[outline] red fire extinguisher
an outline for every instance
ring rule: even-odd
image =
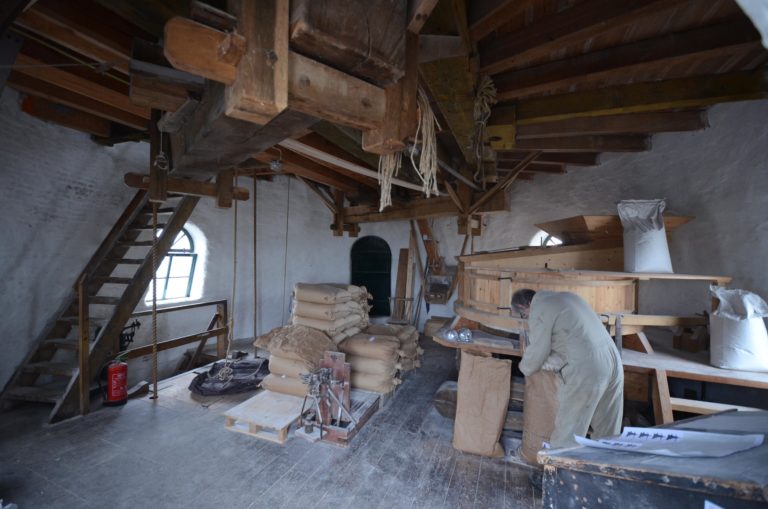
[[[107,385],[106,389],[103,393],[105,406],[118,406],[127,403],[127,386],[128,368],[127,363],[123,362],[121,357],[111,361],[105,366],[106,370]]]

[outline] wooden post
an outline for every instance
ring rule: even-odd
[[[338,189],[334,189],[334,207],[336,211],[334,217],[334,229],[333,236],[343,236],[344,232],[344,192]]]
[[[674,421],[670,397],[666,370],[656,369],[654,373],[652,395],[654,410],[654,416],[656,425],[667,424]]]
[[[229,324],[227,308],[227,303],[225,302],[217,305],[217,328],[226,328],[221,334],[217,336],[217,358],[221,359],[226,356],[228,347],[228,342]]]
[[[80,410],[81,415],[89,414],[90,398],[90,381],[89,358],[90,352],[89,329],[88,285],[87,276],[82,275],[78,283],[78,307],[79,343],[78,357],[79,361],[79,388]]]
[[[161,134],[158,128],[158,122],[161,118],[162,112],[156,109],[152,109],[149,128],[150,140],[149,182],[149,186],[148,193],[150,202],[156,202],[161,203],[167,200],[167,186],[168,170],[158,168],[155,163],[158,153],[163,152],[164,148],[161,139]]]
[[[217,205],[218,208],[231,208],[233,203],[234,183],[234,170],[232,169],[220,171],[216,179]]]

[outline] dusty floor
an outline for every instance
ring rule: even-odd
[[[422,339],[425,350],[424,367],[411,374],[388,405],[374,416],[347,450],[324,444],[311,444],[294,436],[283,446],[224,430],[222,413],[245,397],[195,402],[186,389],[170,382],[161,385],[160,397],[155,403],[147,399],[133,400],[123,407],[101,409],[83,418],[54,426],[42,426],[49,407],[19,409],[0,415],[0,499],[18,504],[20,509],[35,508],[173,507],[296,508],[447,508],[456,507],[499,508],[537,508],[540,504],[527,481],[528,470],[511,463],[462,453],[451,447],[452,422],[438,415],[430,401],[440,383],[455,376],[453,352]]]

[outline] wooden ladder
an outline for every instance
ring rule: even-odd
[[[49,417],[51,423],[89,412],[91,384],[98,378],[100,369],[119,352],[119,335],[152,280],[152,209],[147,192],[142,190],[136,194],[77,279],[73,293],[42,333],[35,346],[13,376],[0,398],[4,406],[11,401],[26,401],[52,404],[53,408]],[[170,195],[168,201],[158,208],[158,228],[162,230],[158,240],[158,262],[164,258],[198,202],[198,197]]]

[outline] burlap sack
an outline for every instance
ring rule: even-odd
[[[320,304],[312,302],[299,301],[294,299],[293,304],[293,315],[302,316],[302,317],[333,321],[354,314],[362,316],[363,312],[359,303],[352,301],[336,304]]]
[[[402,345],[398,351],[399,355],[404,358],[411,358],[416,357],[423,354],[423,350],[415,343],[410,344]]]
[[[346,339],[360,333],[361,328],[356,326],[343,330],[343,331],[332,336],[332,341],[337,345]]]
[[[399,378],[381,375],[373,375],[365,373],[358,373],[352,372],[351,379],[352,388],[360,389],[380,393],[387,393],[391,391],[402,382]]]
[[[265,349],[275,356],[303,361],[314,368],[318,367],[320,361],[323,357],[325,351],[338,351],[337,347],[325,333],[306,326],[287,326],[276,328],[258,338],[254,343],[256,347]]]
[[[363,331],[367,334],[374,335],[382,335],[397,336],[398,329],[396,326],[388,324],[371,324]]]
[[[421,366],[421,361],[417,358],[400,358],[399,364],[403,372],[407,372],[417,368]]]
[[[388,336],[377,336],[366,334],[356,334],[339,344],[339,349],[346,354],[385,360],[394,362],[398,359],[399,342],[396,337]]]
[[[279,375],[269,374],[262,382],[262,387],[270,391],[275,392],[302,397],[306,395],[308,390],[308,385],[303,384],[299,379]]]
[[[319,284],[297,283],[294,287],[294,296],[296,300],[324,304],[342,303],[352,300],[353,296],[349,291],[330,284]]]
[[[454,424],[453,446],[459,450],[485,456],[499,457],[505,454],[499,442],[508,408],[511,370],[511,361],[477,356],[462,350],[458,386],[456,418]]]
[[[293,378],[299,378],[300,374],[308,373],[314,370],[312,363],[299,360],[286,358],[274,355],[270,355],[269,360],[269,372],[276,375],[282,375]]]
[[[522,443],[519,450],[520,457],[532,465],[537,465],[537,454],[544,442],[549,442],[554,426],[555,418],[559,405],[557,398],[557,393],[560,383],[560,377],[552,371],[539,370],[525,378],[523,417],[523,430]]]
[[[333,336],[347,329],[360,323],[361,319],[360,315],[348,315],[342,318],[334,320],[324,320],[293,315],[292,320],[292,325],[301,325],[314,328],[328,333],[329,336]]]
[[[418,339],[418,332],[416,328],[407,324],[406,326],[402,326],[396,335],[402,341],[412,341],[415,334],[415,338]]]
[[[387,360],[377,359],[352,355],[346,356],[346,360],[351,366],[352,372],[392,377],[395,375],[400,368],[400,363]]]

